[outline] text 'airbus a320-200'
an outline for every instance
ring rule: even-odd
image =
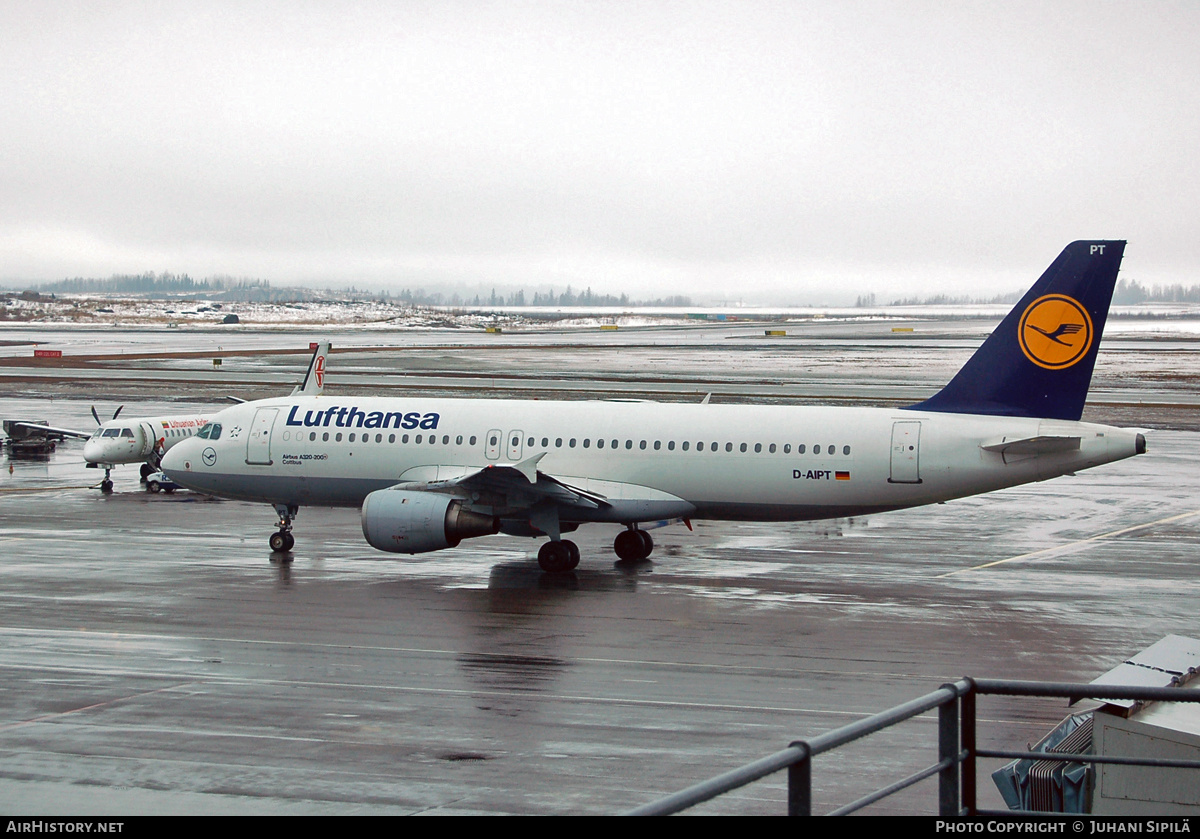
[[[547,572],[569,571],[579,563],[579,549],[562,535],[588,522],[619,525],[613,549],[621,559],[645,559],[654,547],[649,531],[660,524],[697,519],[792,521],[852,516],[930,504],[1055,477],[1145,452],[1145,438],[1138,431],[1080,422],[1124,247],[1124,241],[1080,241],[1069,244],[948,385],[926,401],[900,409],[879,408],[402,398],[287,397],[250,402],[220,411],[199,434],[167,451],[162,467],[176,482],[204,493],[272,504],[279,515],[279,530],[269,539],[273,551],[290,551],[292,519],[301,505],[359,507],[366,542],[383,551],[415,554],[457,546],[462,539],[498,533],[548,538],[537,558]]]

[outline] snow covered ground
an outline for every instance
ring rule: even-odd
[[[0,294],[0,321],[7,326],[62,326],[79,325],[207,327],[222,324],[231,314],[238,322],[223,324],[228,330],[302,327],[319,325],[374,329],[451,329],[480,330],[491,327],[511,331],[545,328],[652,327],[679,326],[701,322],[770,321],[785,329],[787,324],[817,321],[910,321],[960,319],[1000,319],[1012,308],[1006,304],[826,308],[727,308],[505,307],[417,307],[387,300],[343,300],[289,303],[237,303],[200,300],[154,300],[123,296],[36,296]],[[1113,307],[1107,335],[1200,334],[1200,304],[1145,304]]]

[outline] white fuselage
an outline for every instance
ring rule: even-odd
[[[166,416],[114,419],[100,425],[84,445],[83,457],[87,463],[102,466],[148,462],[154,457],[156,452],[160,454],[197,433],[209,420],[201,415]]]
[[[485,467],[517,464],[542,453],[536,469],[565,484],[614,502],[594,511],[564,512],[564,521],[647,521],[668,517],[761,520],[817,519],[917,506],[1049,478],[1137,454],[1139,437],[1134,431],[1078,422],[866,408],[402,398],[290,397],[244,404],[224,410],[210,419],[222,428],[218,440],[190,438],[171,450],[162,466],[178,483],[204,492],[279,505],[359,506],[370,492],[410,482],[427,483],[455,479]],[[1078,440],[1069,450],[997,451],[999,443],[1045,437]],[[496,515],[521,508],[502,499],[475,498],[476,506],[490,506]]]

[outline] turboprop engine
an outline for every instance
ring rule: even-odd
[[[499,527],[497,518],[463,509],[462,501],[439,493],[388,489],[371,492],[364,501],[361,514],[364,537],[369,544],[379,550],[398,553],[416,554],[457,546],[462,539],[498,533]]]

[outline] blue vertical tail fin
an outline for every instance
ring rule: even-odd
[[[1126,242],[1096,240],[1071,242],[952,380],[936,395],[908,408],[925,411],[1080,420]]]

